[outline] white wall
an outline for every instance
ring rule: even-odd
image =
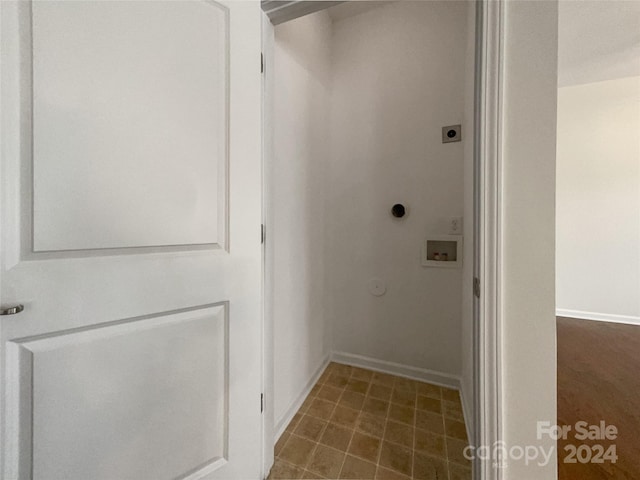
[[[422,243],[428,233],[447,234],[446,216],[463,216],[463,143],[441,144],[441,126],[462,123],[464,114],[465,59],[467,7],[464,2],[397,2],[333,22],[332,153],[328,160],[326,227],[326,306],[334,331],[334,350],[436,371],[457,376],[461,370],[461,269],[424,268],[420,262]],[[377,276],[387,283],[387,295],[375,298],[367,291],[367,281]],[[408,215],[401,221],[390,216],[391,205],[400,202],[408,206]],[[471,134],[463,125],[463,136]]]
[[[502,426],[507,447],[535,445],[548,449],[556,445],[549,439],[537,440],[536,421],[556,422],[555,261],[555,174],[557,67],[557,1],[511,1],[504,4],[505,12],[502,155],[502,232],[500,254],[502,258],[501,281],[503,337],[502,350],[503,373]],[[503,472],[505,480],[520,480],[553,479],[557,477],[556,456],[552,455],[551,461],[544,468],[533,463],[526,466],[524,461],[511,461]]]
[[[324,223],[324,197],[325,167],[328,159],[331,22],[326,12],[319,12],[279,26],[275,28],[275,65],[265,67],[274,69],[274,151],[271,168],[271,188],[267,202],[271,213],[267,241],[272,257],[272,316],[274,323],[274,379],[275,395],[274,416],[276,424],[282,420],[330,352],[330,331],[323,312],[325,270],[323,253]]]
[[[558,93],[557,192],[557,306],[559,314],[581,318],[608,319],[640,323],[640,76],[559,88]]]

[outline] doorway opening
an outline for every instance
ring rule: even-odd
[[[263,7],[272,19],[264,22],[265,226],[265,297],[267,338],[272,334],[274,371],[264,375],[273,388],[267,402],[267,413],[273,420],[273,429],[265,428],[265,469],[275,478],[307,477],[356,478],[472,478],[471,465],[462,452],[473,435],[474,375],[474,142],[475,4],[471,2],[299,2],[297,13],[268,1]]]
[[[636,35],[640,24],[640,5],[636,2],[559,2],[558,54],[556,198],[557,406],[558,423],[569,433],[558,441],[558,479],[640,478],[640,465],[638,432],[640,428],[640,384],[637,373],[640,363],[640,181],[640,38]],[[608,433],[594,443],[580,439],[580,425],[597,426]],[[586,459],[573,463],[573,454],[576,450]],[[597,455],[602,448],[601,462]]]

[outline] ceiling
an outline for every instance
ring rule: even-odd
[[[266,13],[273,24],[278,25],[287,21],[307,15],[342,3],[342,1],[310,1],[288,0],[261,0],[262,10]]]
[[[370,0],[332,1],[325,0],[313,1],[279,0],[261,0],[262,8],[269,17],[274,25],[276,25],[317,11],[326,9],[332,21],[335,21],[354,16],[367,11],[387,4],[391,1],[402,1],[400,0],[390,0],[368,1]]]
[[[328,13],[332,20],[335,21],[361,14],[372,9],[380,7],[390,3],[390,1],[377,1],[358,0],[354,1],[348,1],[328,9]]]
[[[589,83],[626,77],[640,75],[640,1],[601,0],[597,1],[577,0],[564,0],[559,2],[559,86],[565,86]]]

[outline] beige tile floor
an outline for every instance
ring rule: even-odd
[[[277,443],[275,449],[276,460],[270,474],[269,479],[308,479],[459,480],[471,480],[471,465],[461,454],[467,443],[467,438],[459,395],[457,391],[403,378],[339,364],[331,362]]]

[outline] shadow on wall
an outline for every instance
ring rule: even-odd
[[[286,413],[330,351],[330,331],[324,314],[325,284],[324,229],[325,171],[328,157],[330,60],[331,22],[326,12],[320,12],[275,27],[275,40],[274,143],[275,149],[271,174],[274,180],[271,196],[272,226],[268,241],[273,249],[274,281],[273,311],[275,342],[275,418],[280,419]]]

